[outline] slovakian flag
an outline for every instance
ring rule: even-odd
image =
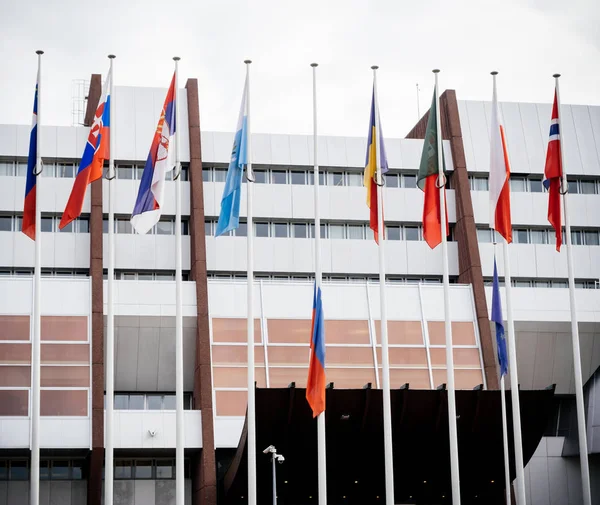
[[[376,177],[377,175],[377,156],[378,154],[381,170],[381,174],[388,172],[388,165],[380,120],[376,121],[376,114],[379,120],[379,113],[375,103],[375,89],[373,89],[367,149],[363,183],[367,190],[367,205],[370,209],[370,227],[373,231],[375,240],[379,244],[378,229],[378,201]]]
[[[490,206],[490,226],[503,236],[507,243],[512,243],[512,231],[509,181],[510,177],[510,166],[504,127],[498,106],[495,79],[494,81],[491,116],[490,152],[489,188]]]
[[[548,212],[548,220],[554,229],[556,236],[556,250],[559,251],[562,243],[562,226],[560,192],[563,173],[561,154],[560,129],[560,122],[556,90],[555,92],[550,128],[543,184],[548,191],[549,195]]]
[[[243,168],[248,163],[247,154],[248,139],[247,114],[247,110],[246,106],[247,100],[248,77],[246,77],[243,94],[230,161],[227,173],[225,185],[221,202],[221,208],[216,230],[215,236],[219,236],[239,227],[240,205]]]
[[[306,391],[306,398],[313,412],[313,417],[316,417],[325,410],[325,392],[326,388],[325,365],[325,344],[324,321],[324,315],[321,296],[321,288],[315,285],[313,304],[313,308],[310,346],[311,350]]]
[[[79,217],[81,213],[86,192],[88,185],[102,177],[104,161],[109,158],[110,132],[110,91],[112,80],[112,67],[106,78],[103,90],[88,137],[70,196],[59,225],[60,230]]]
[[[170,145],[174,138],[176,127],[176,101],[175,78],[174,74],[168,91],[153,139],[144,169],[131,219],[132,227],[140,234],[145,234],[159,221],[162,211],[165,179],[166,173],[175,167],[175,156],[174,149],[170,149]]]
[[[434,248],[442,242],[440,208],[440,193],[437,183],[440,173],[438,161],[438,136],[436,116],[437,110],[436,90],[434,93],[427,124],[417,181],[418,187],[424,192],[423,225],[423,236],[430,248]],[[448,221],[447,202],[446,205],[446,237],[449,232]],[[445,163],[442,151],[443,172],[445,172]]]
[[[37,137],[38,133],[37,128],[38,94],[39,72],[35,90],[33,111],[32,124],[29,147],[26,178],[26,182],[24,203],[22,227],[22,232],[34,241],[36,237],[36,172],[40,169],[36,166],[37,162]]]
[[[502,376],[506,375],[508,371],[508,362],[506,341],[500,295],[496,259],[494,255],[493,291],[492,289],[492,303],[491,320],[495,323],[496,331],[497,352],[501,375]]]

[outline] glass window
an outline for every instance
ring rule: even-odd
[[[137,280],[137,274],[134,272],[123,272],[121,275],[121,279],[124,280]]]
[[[551,287],[551,282],[546,280],[535,280],[534,282],[534,286],[536,287],[540,287],[547,288]]]
[[[478,242],[481,243],[491,243],[492,241],[492,234],[490,229],[478,229],[476,230]]]
[[[544,230],[535,230],[535,229],[530,231],[530,236],[532,245],[533,244],[547,244],[548,242],[548,236],[546,231]]]
[[[599,237],[599,232],[597,231],[586,231],[584,232],[585,244],[589,246],[593,245],[597,245],[596,246],[600,244]]]
[[[54,177],[55,171],[55,167],[54,163],[50,162],[46,163],[42,163],[43,171],[42,169],[41,177]]]
[[[125,219],[118,219],[114,222],[116,222],[116,233],[123,234],[131,234],[132,232],[132,228],[131,223],[129,220]]]
[[[174,273],[166,272],[162,272],[160,273],[156,273],[154,278],[158,281],[173,281],[174,279]],[[132,401],[130,397],[130,405]]]
[[[10,216],[0,216],[0,231],[12,231],[12,217]]]
[[[78,219],[79,233],[89,233],[89,218],[80,218]]]
[[[161,410],[162,408],[162,395],[147,395],[146,398],[147,410]]]
[[[403,187],[412,189],[417,187],[416,183],[417,181],[417,176],[412,174],[405,174],[402,176],[403,182]]]
[[[529,182],[530,184],[530,192],[534,192],[539,193],[544,191],[544,188],[542,184],[542,178],[536,178],[530,178]]]
[[[400,174],[392,173],[389,173],[385,174],[385,186],[388,187],[392,188],[396,188],[400,187],[401,179]],[[364,179],[362,175],[361,176],[361,184],[359,185],[362,185]]]
[[[71,478],[74,480],[82,480],[83,478],[83,461],[81,460],[75,460],[70,463],[72,464],[71,471]]]
[[[472,179],[473,183],[473,189],[476,191],[488,191],[488,178],[484,177],[475,177]]]
[[[210,168],[203,168],[202,171],[202,178],[203,182],[211,182],[212,180],[212,173]]]
[[[571,180],[569,181],[568,182],[568,192],[572,194],[577,194],[579,193],[579,189],[578,184],[576,180]]]
[[[271,173],[271,183],[276,184],[286,184],[287,182],[287,172],[284,170],[272,170]]]
[[[520,244],[525,244],[529,243],[528,234],[528,230],[524,229],[517,229],[513,231],[513,236],[515,243]]]
[[[583,180],[581,182],[580,180],[581,193],[584,194],[595,194],[596,190],[596,185],[595,181]]]
[[[214,182],[224,182],[226,181],[226,177],[227,171],[224,169],[214,169],[213,174],[213,178]]]
[[[254,170],[255,183],[261,183],[263,184],[268,183],[268,173],[264,170]]]
[[[153,275],[152,273],[148,273],[138,272],[137,277],[138,275],[138,280],[142,281],[153,280]]]
[[[0,460],[0,481],[7,480],[8,478],[8,462],[5,460]]]
[[[565,279],[565,281],[559,280],[556,280],[552,281],[552,287],[557,288],[566,288],[568,287],[568,283]]]
[[[258,237],[268,237],[269,235],[269,224],[264,222],[256,222],[255,225],[255,236]]]
[[[156,479],[173,479],[173,469],[174,465],[172,460],[156,460]]]
[[[235,236],[244,237],[248,236],[247,235],[247,223],[243,223],[241,222],[240,221],[239,226],[235,231]]]
[[[74,176],[74,171],[75,169],[73,163],[58,163],[56,172],[56,176],[60,178],[73,178]]]
[[[362,174],[358,172],[350,172],[346,174],[347,178],[348,186],[358,187],[362,187],[363,183],[363,174]]]
[[[212,228],[212,222],[205,222],[205,236],[211,236],[213,235]]]
[[[293,223],[292,226],[293,233],[293,237],[298,238],[307,238],[308,234],[308,225],[305,223]]]
[[[371,230],[370,225],[367,225],[366,230],[366,239],[369,240],[374,240],[374,233],[372,229]]]
[[[163,400],[163,409],[166,410],[175,410],[176,408],[176,396],[174,395],[164,395]]]
[[[114,466],[114,479],[132,479],[132,462],[129,460],[116,460]]]
[[[13,162],[0,162],[0,176],[12,176],[13,174],[13,169],[14,165]]]
[[[288,235],[288,227],[287,223],[274,223],[273,226],[273,236],[279,238],[286,238]]]
[[[129,395],[129,410],[144,410],[144,395],[143,395],[131,394],[133,395]]]
[[[583,235],[581,231],[575,230],[574,232],[572,229],[571,234],[572,245],[583,245]]]
[[[401,239],[400,226],[386,226],[386,236],[387,240],[399,240]]]
[[[108,233],[108,220],[107,218],[103,218],[103,233]]]
[[[290,175],[291,177],[291,184],[296,185],[305,185],[306,183],[306,173],[302,171],[291,171]]]
[[[16,175],[19,176],[25,177],[27,172],[27,163],[22,162],[18,162],[17,164],[16,162]]]
[[[130,165],[126,165],[124,166],[119,166],[117,170],[117,175],[118,179],[131,180],[134,178],[134,167]]]
[[[189,235],[189,221],[186,219],[182,219],[181,224],[181,231],[182,235]]]
[[[530,287],[531,285],[531,281],[527,280],[513,280],[515,288],[516,287]]]
[[[328,183],[329,185],[338,186],[343,186],[344,184],[343,178],[344,174],[341,172],[328,172]]]
[[[134,170],[135,176],[137,180],[141,180],[142,179],[144,170],[144,166],[140,165],[136,166],[135,165]]]
[[[342,239],[346,238],[345,235],[345,226],[342,224],[330,224],[329,227],[329,237],[332,239]]]
[[[511,191],[518,192],[525,192],[526,190],[526,179],[523,177],[519,177],[511,176],[510,179],[510,185]]]
[[[155,226],[157,236],[158,235],[173,235],[174,233],[174,222],[170,220],[160,220]]]
[[[40,461],[40,480],[49,480],[50,478],[50,473],[49,468],[50,462],[46,460],[42,460],[44,461]]]
[[[117,410],[128,410],[129,406],[129,396],[124,394],[115,394],[114,397],[114,409]]]
[[[327,225],[321,222],[320,227],[320,238],[324,239],[329,237],[328,236],[327,229]],[[310,238],[314,238],[315,237],[314,228],[314,223],[310,223],[310,228],[309,226],[310,232]]]
[[[51,480],[65,480],[69,479],[69,460],[53,460],[51,467]]]
[[[347,228],[347,234],[349,239],[363,239],[365,238],[364,231],[364,227],[362,224],[356,225],[358,224],[350,224]]]
[[[28,462],[24,460],[12,460],[10,463],[10,480],[29,480],[29,473]]]
[[[404,228],[404,232],[405,240],[410,241],[418,241],[419,239],[419,227],[417,226],[405,226]]]
[[[61,232],[65,232],[72,233],[74,230],[74,221],[72,221],[61,229],[59,227],[60,220],[58,220],[56,226],[57,231]]]
[[[41,220],[41,231],[44,232],[52,232],[53,230],[54,219],[51,217],[42,217]]]
[[[323,171],[319,171],[319,186],[323,186],[327,185],[327,180],[326,173]],[[314,185],[314,174],[313,170],[308,172],[309,185]]]

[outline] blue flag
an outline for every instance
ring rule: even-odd
[[[247,155],[248,136],[246,103],[248,82],[246,77],[240,112],[238,119],[230,163],[228,168],[224,190],[221,202],[221,209],[217,225],[215,236],[219,236],[239,227],[239,223],[242,177],[243,173],[243,166],[248,164]]]
[[[497,351],[501,374],[501,377],[507,374],[508,370],[508,363],[506,342],[504,325],[503,320],[498,277],[496,261],[495,256],[494,259],[493,288],[492,297],[492,303],[491,320],[495,323],[496,331]]]

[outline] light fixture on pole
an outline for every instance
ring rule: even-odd
[[[282,464],[285,460],[284,456],[277,454],[276,449],[272,444],[262,451],[265,454],[271,454],[272,470],[272,504],[277,505],[276,477],[276,462]]]

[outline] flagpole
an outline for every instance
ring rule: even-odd
[[[568,193],[564,190],[563,195],[568,271],[569,291],[574,369],[575,382],[576,404],[578,427],[579,445],[583,500],[584,505],[591,505],[591,494],[585,414],[579,333],[576,307],[574,274],[570,220],[568,209]],[[562,171],[561,192],[563,187],[567,187],[563,149],[562,123],[559,130],[561,145],[560,151]],[[554,74],[556,89],[558,112],[561,119],[560,108],[559,74]]]
[[[106,350],[106,422],[105,445],[105,505],[113,505],[114,485],[114,351],[114,261],[115,257],[114,242],[114,181],[115,177],[114,156],[115,129],[113,81],[114,82],[113,66],[115,55],[109,55],[111,80],[109,85],[110,105],[109,167],[107,177],[108,199],[108,264],[107,295],[107,327]]]
[[[443,172],[443,155],[438,77],[439,69],[432,70],[435,76],[436,112],[437,147],[439,178],[441,232],[443,263],[444,311],[445,319],[446,355],[447,379],[448,415],[450,446],[452,501],[453,505],[460,505],[461,501],[460,491],[459,462],[457,430],[453,350],[450,308],[449,271],[446,220],[445,183],[445,176]]]
[[[182,324],[183,320],[182,307],[182,248],[181,225],[181,174],[179,105],[178,66],[179,59],[176,55],[173,59],[175,63],[175,144],[176,164],[174,176],[176,193],[176,215],[175,219],[176,255],[176,324],[175,339],[176,361],[176,505],[184,505],[185,499],[184,464],[184,419],[183,396],[184,392],[183,375],[183,335]]]
[[[502,426],[503,438],[504,463],[505,481],[506,505],[511,505],[511,483],[510,474],[509,451],[507,421],[507,416],[505,392],[505,385],[504,376],[502,376],[500,381],[501,389]]]
[[[316,292],[321,288],[322,280],[320,249],[320,219],[319,196],[320,189],[319,176],[317,126],[317,98],[316,71],[317,63],[312,63],[313,85],[313,126],[314,130],[313,137],[314,163],[314,212],[315,216],[314,220],[315,238],[315,280]],[[319,505],[327,505],[326,456],[326,436],[325,413],[324,411],[319,414],[317,419],[318,435],[318,501]]]
[[[378,66],[372,66],[374,83],[375,129],[376,133],[374,137],[376,158],[377,182],[378,237],[380,302],[381,322],[382,367],[384,443],[385,467],[385,481],[386,505],[391,505],[395,504],[392,434],[391,402],[389,361],[387,315],[385,264],[385,242],[383,216],[383,178],[381,170],[381,160],[380,156],[381,142],[380,124],[377,85],[377,72]]]
[[[247,403],[248,431],[247,435],[248,455],[248,505],[256,505],[257,501],[256,476],[256,431],[255,408],[255,361],[254,350],[253,283],[254,279],[253,266],[253,237],[254,233],[253,226],[253,201],[254,179],[247,176],[252,174],[252,149],[250,103],[250,68],[251,60],[245,60],[246,68],[246,78],[247,86],[246,90],[247,134],[247,167],[246,171],[247,177],[247,298],[247,345],[248,357],[247,378],[248,398]]]
[[[32,378],[31,427],[31,465],[30,488],[30,505],[39,505],[40,473],[40,405],[41,341],[41,216],[40,175],[43,169],[41,151],[41,123],[41,71],[43,50],[39,50],[35,52],[38,56],[37,88],[36,105],[37,110],[36,125],[36,164],[34,168],[36,176],[35,233],[35,259],[34,282],[33,324],[34,330],[32,346]]]

